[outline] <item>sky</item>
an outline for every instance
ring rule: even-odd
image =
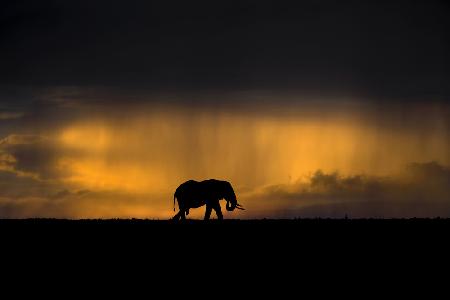
[[[230,181],[245,211],[225,212],[225,218],[368,217],[450,217],[450,132],[449,5],[444,1],[303,1],[296,3],[276,1],[49,1],[6,1],[0,11],[0,196],[0,218],[54,217],[59,218],[139,218],[166,219],[173,216],[173,194],[177,186],[188,179],[201,180],[215,178]],[[191,210],[191,218],[201,218],[205,208]]]

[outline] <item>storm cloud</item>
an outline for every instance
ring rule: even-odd
[[[304,1],[288,5],[275,1],[196,1],[192,2],[178,1],[60,1],[47,1],[31,1],[11,2],[4,4],[0,15],[1,37],[0,49],[2,70],[0,81],[5,87],[15,86],[20,88],[69,86],[96,87],[118,87],[129,90],[140,89],[164,91],[217,89],[221,90],[290,89],[344,96],[374,97],[380,99],[412,100],[430,96],[442,99],[448,96],[449,65],[448,52],[449,6],[441,1],[340,1]]]
[[[298,217],[306,217],[341,218],[346,217],[361,218],[442,217],[449,217],[450,205],[450,169],[435,162],[408,164],[401,172],[383,177],[366,175],[362,174],[345,176],[338,172],[328,173],[319,170],[295,183],[268,186],[252,192],[247,196],[251,199],[255,199],[250,203],[263,202],[259,207],[265,207],[272,211],[278,216],[289,218]],[[260,212],[260,216],[264,216],[264,212]]]

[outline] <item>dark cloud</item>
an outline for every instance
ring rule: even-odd
[[[24,113],[18,112],[2,111],[4,112],[0,112],[0,121],[5,120],[17,119],[22,117]]]
[[[379,98],[411,99],[427,97],[445,99],[449,94],[449,67],[448,52],[449,7],[444,1],[339,1],[306,1],[287,3],[276,1],[73,1],[46,1],[37,3],[30,1],[18,1],[5,4],[0,15],[0,48],[2,73],[0,83],[8,87],[15,85],[22,87],[74,86],[135,88],[155,90],[244,89],[295,89],[344,95],[367,95]]]
[[[9,182],[13,185],[0,193],[0,218],[23,218],[46,217],[70,218],[74,217],[74,208],[81,204],[84,198],[89,197],[88,193],[84,192],[70,191],[66,189],[58,192],[59,186],[53,185],[47,182],[41,182],[28,178],[15,178]],[[0,177],[5,178],[0,173]]]
[[[22,176],[29,176],[41,180],[61,179],[65,174],[59,170],[57,166],[57,160],[62,154],[62,149],[56,145],[54,141],[44,136],[34,135],[10,135],[0,141],[0,167],[4,170],[10,171]]]
[[[450,207],[450,169],[435,162],[413,163],[407,166],[402,174],[398,174],[387,177],[378,177],[365,175],[343,176],[337,172],[331,173],[326,173],[319,170],[312,174],[306,182],[302,181],[291,185],[276,185],[267,187],[250,197],[255,201],[261,201],[272,208],[272,213],[278,217],[335,217],[340,218],[346,215],[353,217],[442,217],[449,217]],[[282,208],[275,208],[278,204]]]
[[[120,217],[124,218],[137,217],[143,218],[155,216],[155,211],[160,214],[165,211],[171,214],[171,211],[167,209],[168,204],[163,207],[154,202],[156,196],[151,194],[136,194],[117,191],[100,190],[94,191],[76,189],[69,187],[64,187],[63,183],[54,184],[50,182],[38,181],[28,177],[18,177],[14,174],[7,172],[0,171],[0,218],[115,218]]]
[[[392,131],[414,129],[417,135],[428,136],[430,132],[450,133],[450,105],[444,101],[428,99],[411,103],[401,102],[372,102],[362,98],[336,98],[283,91],[256,90],[252,91],[223,91],[215,90],[191,92],[151,92],[140,89],[132,90],[105,87],[101,88],[60,87],[38,89],[37,92],[26,91],[20,96],[30,100],[19,105],[16,103],[6,111],[5,116],[15,117],[0,120],[0,137],[5,137],[11,134],[24,134],[47,135],[51,132],[86,120],[95,120],[118,124],[122,122],[124,127],[132,120],[139,118],[152,118],[156,113],[169,114],[186,113],[194,119],[202,115],[232,114],[237,116],[267,118],[290,119],[294,121],[319,120],[327,121],[347,116],[347,120],[358,121],[363,125],[374,126]]]
[[[0,140],[0,171],[6,171],[19,176],[16,178],[31,178],[37,181],[51,183],[57,186],[60,184],[64,185],[63,181],[73,175],[67,167],[61,165],[61,161],[65,159],[76,160],[81,158],[89,152],[89,149],[81,150],[63,145],[54,134],[50,136],[38,135],[24,135],[12,134]],[[120,158],[123,153],[117,153],[114,158]]]
[[[9,199],[13,200],[18,199],[25,197],[46,197],[52,192],[56,191],[57,187],[55,187],[51,184],[47,182],[43,182],[29,176],[21,176],[16,173],[4,170],[0,170],[0,198],[5,199]]]
[[[435,162],[430,162],[426,163],[412,163],[407,166],[405,171],[408,180],[414,182],[414,181],[421,182],[438,187],[450,187],[450,169]]]
[[[52,180],[42,180],[36,177],[23,175],[16,171],[6,171],[0,168],[0,218],[34,218],[38,217],[51,218],[99,218],[128,217],[132,216],[139,217],[146,217],[151,216],[152,209],[158,208],[158,204],[154,204],[155,195],[149,194],[134,194],[121,191],[101,190],[92,191],[75,187],[68,183],[64,182],[63,178],[55,178]]]

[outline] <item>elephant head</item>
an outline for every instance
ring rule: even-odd
[[[232,211],[237,208],[237,209],[244,210],[244,209],[237,201],[236,196],[232,187],[230,183],[226,182],[224,189],[224,199],[227,201],[226,206],[226,210],[228,211]]]

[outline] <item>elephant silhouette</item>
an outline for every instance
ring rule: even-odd
[[[178,203],[179,211],[173,218],[173,220],[178,220],[181,218],[183,221],[189,213],[189,209],[194,208],[198,208],[206,204],[206,210],[204,220],[209,220],[212,210],[214,209],[219,220],[224,219],[219,201],[224,198],[227,201],[226,206],[227,211],[232,211],[237,208],[238,209],[245,210],[237,201],[236,196],[231,184],[228,182],[214,179],[210,179],[199,182],[194,180],[190,180],[183,183],[177,188],[174,194],[174,212],[175,210],[175,199]]]

